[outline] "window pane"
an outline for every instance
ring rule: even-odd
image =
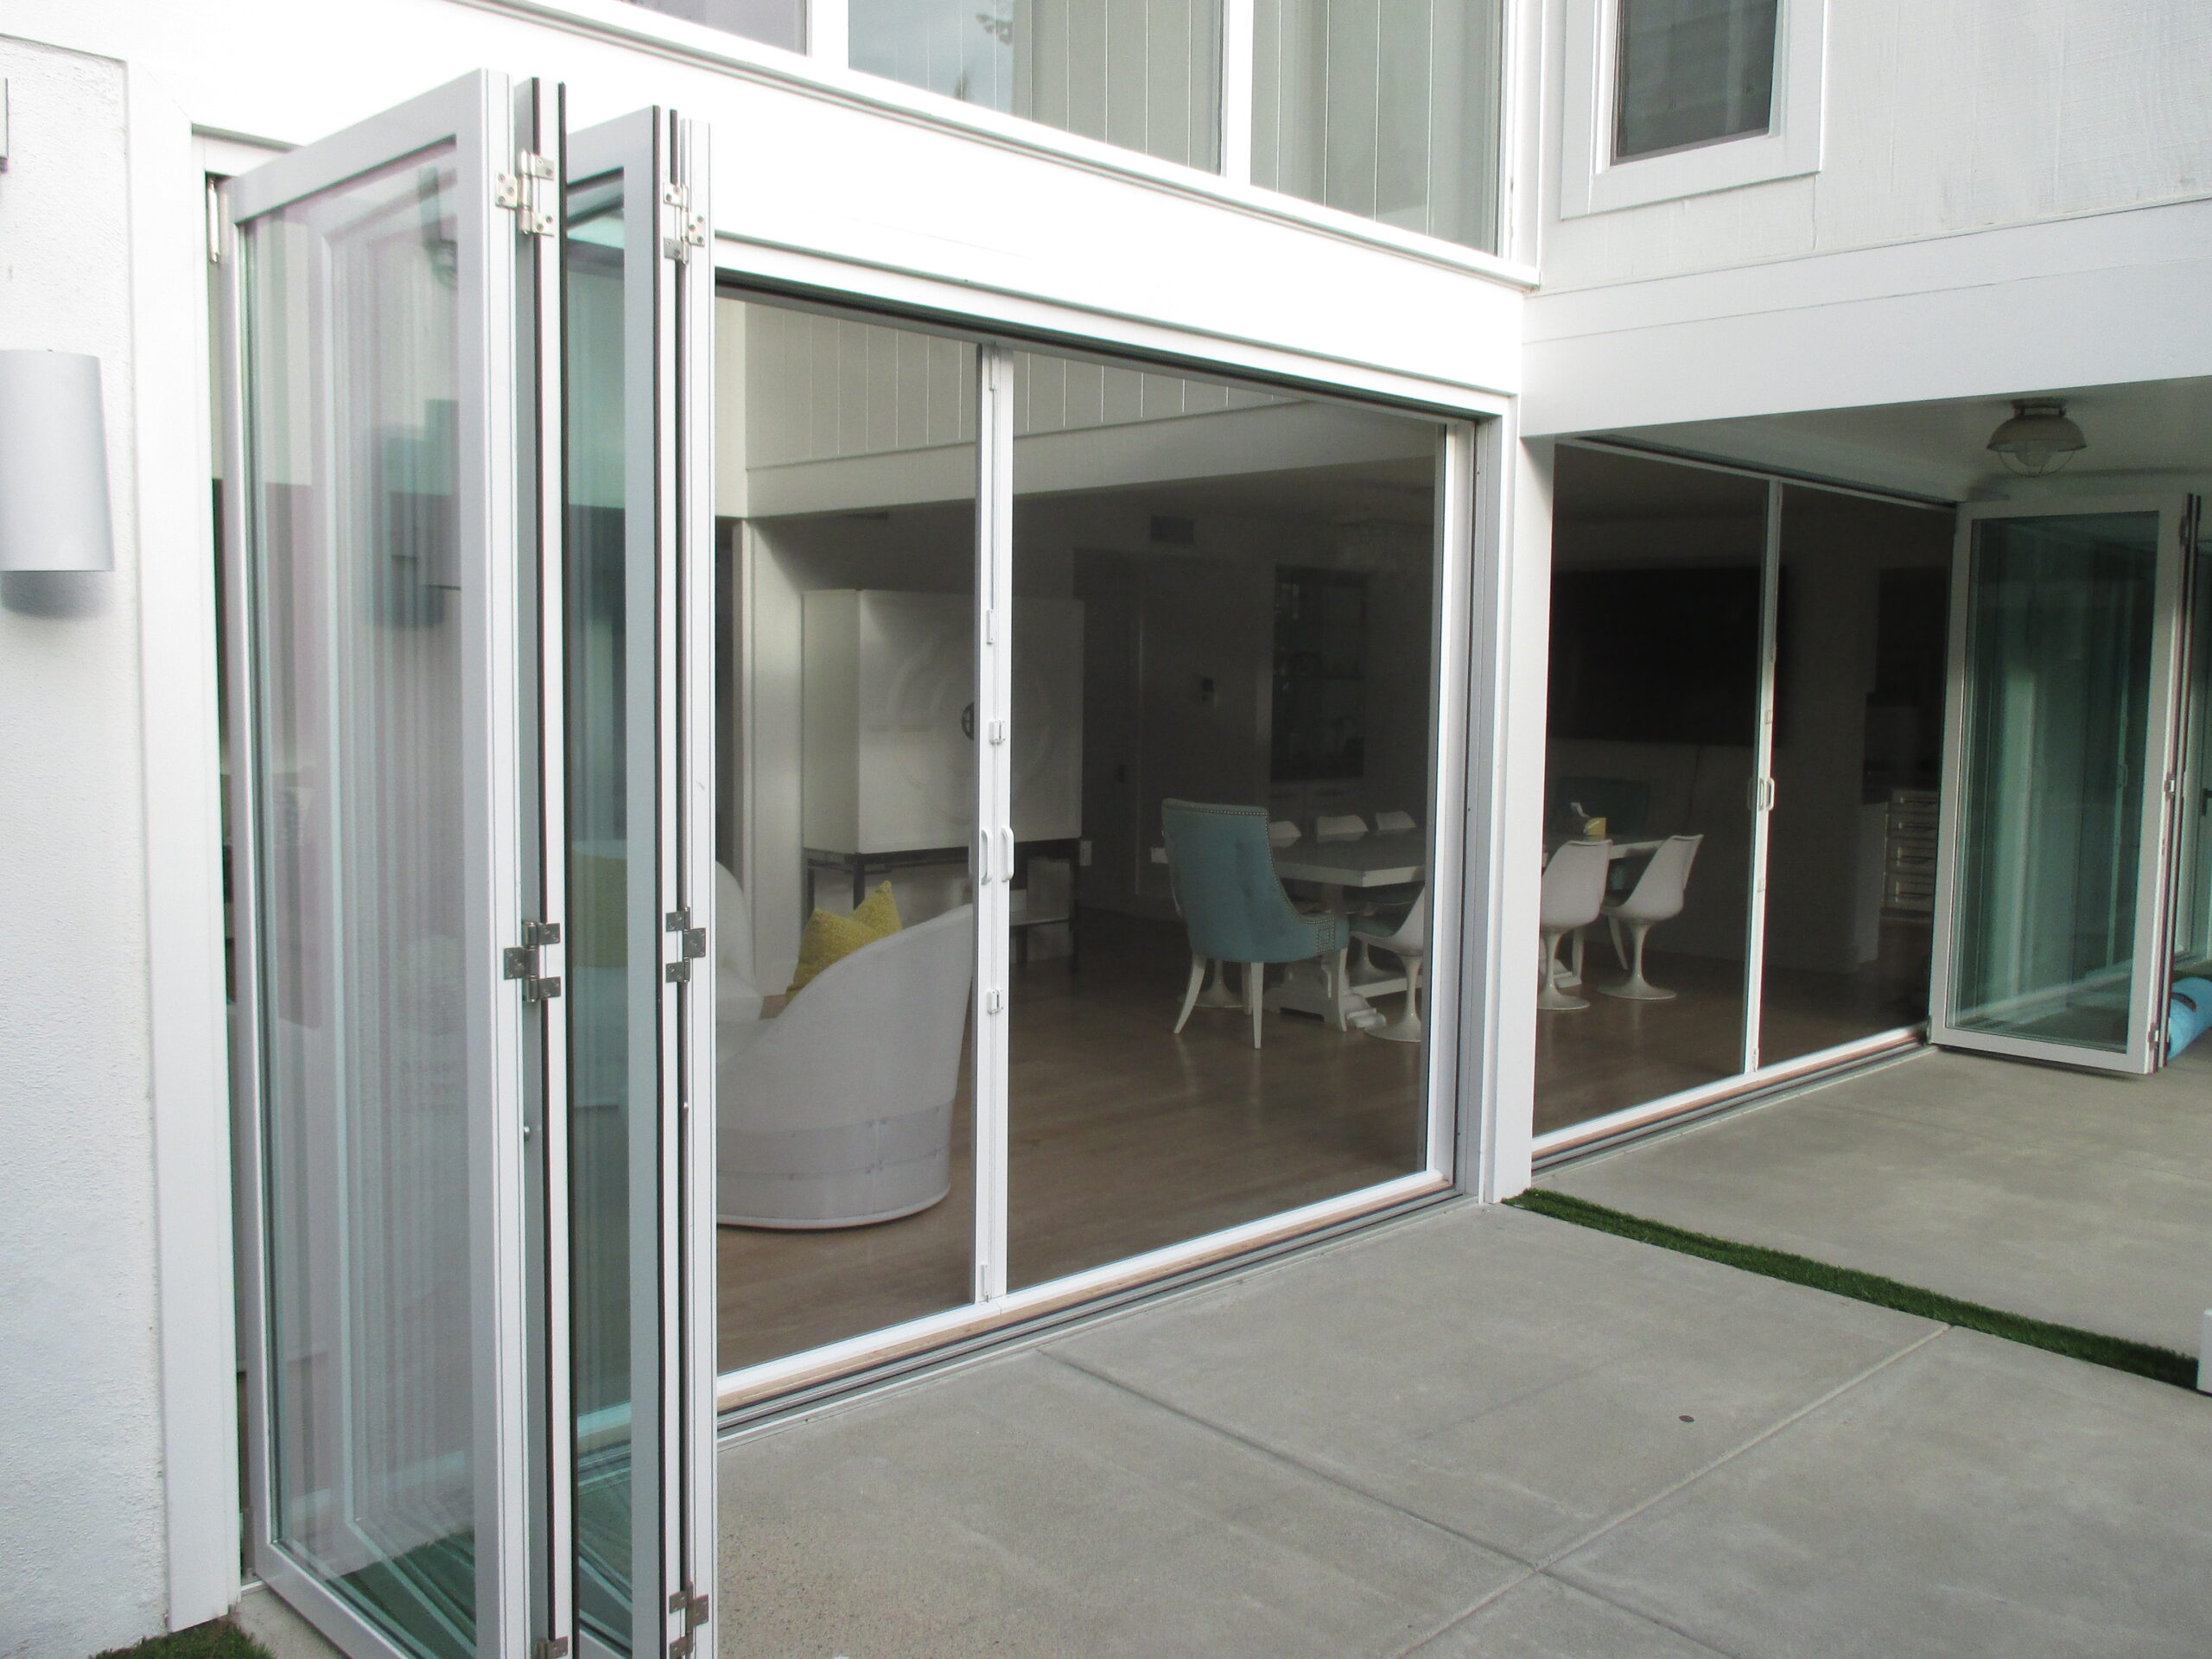
[[[256,662],[255,876],[263,918],[264,1155],[275,1541],[408,1652],[462,1659],[475,1652],[474,1329],[493,1315],[471,1287],[471,1103],[463,819],[471,764],[464,732],[467,619],[481,602],[457,544],[459,290],[454,154],[442,145],[256,220],[247,229],[247,539]]]
[[[1256,0],[1252,174],[1255,183],[1379,221],[1487,250],[1497,247],[1500,0]]]
[[[1423,1066],[1434,680],[1436,423],[1266,389],[1038,353],[1015,359],[1012,784],[1016,861],[1009,993],[1009,1278],[1024,1287],[1398,1178],[1423,1167]]]
[[[1220,0],[852,0],[849,19],[852,67],[949,96],[1184,164],[1211,170],[1219,168]]]
[[[1627,159],[1770,130],[1778,0],[1619,0],[1618,24],[1616,159]]]
[[[974,963],[976,364],[972,346],[904,329],[757,303],[718,302],[717,510],[722,531],[720,772],[734,780],[717,830],[716,960],[720,1365],[724,1371],[758,1363],[964,1304],[971,1299],[974,1225],[970,1011]]]
[[[796,51],[805,49],[805,0],[630,0],[645,9],[696,22],[756,41]]]

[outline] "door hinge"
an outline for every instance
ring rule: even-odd
[[[570,1639],[566,1637],[542,1638],[532,1645],[531,1659],[566,1659],[570,1651]]]
[[[663,257],[680,263],[689,259],[693,248],[703,248],[706,244],[705,215],[690,212],[688,187],[673,183],[664,186],[661,203],[668,210],[662,238]]]
[[[709,1599],[706,1594],[696,1592],[688,1583],[683,1589],[673,1592],[669,1597],[668,1608],[671,1614],[682,1613],[684,1617],[687,1633],[696,1630],[707,1622],[709,1611]]]
[[[495,175],[493,187],[494,206],[516,212],[518,230],[524,235],[552,236],[558,225],[553,205],[554,168],[549,159],[534,152],[524,151],[518,154],[516,172]]]
[[[556,923],[527,921],[523,924],[523,945],[506,948],[503,952],[503,977],[521,982],[523,999],[525,1002],[546,1001],[563,994],[562,978],[543,975],[542,949],[562,943],[562,927]]]
[[[679,958],[665,964],[664,974],[667,982],[682,982],[690,979],[690,961],[703,958],[707,954],[707,929],[693,925],[690,908],[687,906],[665,913],[664,931],[680,938]]]

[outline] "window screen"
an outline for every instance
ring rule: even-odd
[[[1778,0],[1618,0],[1617,114],[1614,158],[1624,160],[1769,130],[1770,122]]]

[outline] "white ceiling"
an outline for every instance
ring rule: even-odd
[[[1644,427],[1612,435],[1672,449],[1951,499],[2060,493],[2080,493],[2192,486],[2212,478],[2212,378],[2087,387],[2024,389],[2014,397],[2058,397],[2088,441],[2088,448],[2051,480],[2031,481],[2009,474],[1985,446],[1993,429],[2012,412],[2010,396],[1802,412],[1746,419]]]

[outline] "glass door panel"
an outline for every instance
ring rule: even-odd
[[[1935,1039],[1942,1044],[2139,1072],[2158,1065],[2167,982],[2169,788],[2176,758],[2175,689],[2180,650],[2183,503],[2140,503],[2100,512],[2082,506],[2026,512],[2009,504],[1968,509],[1961,530],[1937,950]]]
[[[501,971],[536,880],[515,805],[536,793],[516,685],[524,556],[513,342],[531,264],[493,197],[493,174],[512,165],[512,106],[503,79],[475,75],[232,181],[231,381],[234,817],[242,841],[239,1084],[254,1117],[242,1184],[257,1236],[248,1363],[255,1570],[340,1641],[449,1659],[524,1644],[524,1040],[537,1018]]]
[[[1154,369],[1014,352],[1007,359],[1013,493],[1009,731],[1004,750],[1010,836],[1007,1285],[1017,1290],[1407,1176],[1427,1167],[1425,1032],[1439,626],[1440,423]]]
[[[1769,486],[1758,479],[1599,450],[1561,447],[1555,468],[1548,749],[1545,806],[1547,936],[1557,947],[1529,964],[1540,984],[1535,1128],[1539,1135],[1717,1082],[1745,1070],[1755,829],[1752,804],[1759,716]],[[1602,872],[1575,868],[1599,859],[1574,842],[1604,842]]]
[[[842,315],[734,299],[719,302],[716,511],[721,524],[719,766],[732,780],[715,836],[720,1363],[725,1372],[766,1363],[964,1305],[974,1297],[976,881],[977,828],[977,350],[965,342]]]
[[[1768,1067],[1926,1020],[1942,733],[1948,582],[1955,524],[1950,512],[1785,485],[1779,522],[1777,640],[1770,773],[1776,788],[1768,819],[1763,976],[1758,1061]]]
[[[687,1492],[711,1471],[690,1465],[707,1455],[685,1408],[710,1374],[695,1376],[688,1318],[687,1173],[712,1151],[692,1144],[684,1101],[693,956],[703,953],[709,883],[689,879],[684,854],[706,830],[686,820],[705,788],[689,788],[682,736],[710,682],[685,652],[690,593],[706,590],[707,525],[690,524],[688,437],[709,423],[685,415],[686,399],[712,395],[686,346],[711,303],[703,272],[687,271],[686,216],[704,211],[702,182],[684,169],[697,141],[663,111],[646,110],[569,137],[563,251],[567,444],[563,655],[569,1023],[568,1402],[573,1439],[574,1609],[581,1652],[654,1653],[688,1628],[669,1613],[688,1598]]]

